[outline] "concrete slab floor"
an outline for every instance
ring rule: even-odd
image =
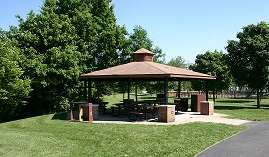
[[[191,112],[189,111],[185,112],[180,112],[176,113],[175,118],[175,122],[166,123],[164,122],[158,122],[157,118],[153,119],[144,120],[142,117],[137,121],[130,121],[127,116],[119,117],[112,117],[111,114],[107,114],[103,115],[102,113],[100,114],[99,115],[98,119],[93,121],[93,123],[107,123],[126,124],[144,124],[151,125],[149,124],[158,125],[174,125],[183,124],[191,122],[206,122],[221,123],[235,125],[241,125],[250,121],[245,120],[235,119],[224,118],[229,115],[227,115],[218,113],[214,113],[213,115],[201,115],[200,112]]]

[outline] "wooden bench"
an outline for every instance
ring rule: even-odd
[[[131,119],[135,117],[135,120],[138,121],[140,115],[144,115],[143,114],[142,112],[131,111],[127,113],[129,120],[131,121],[134,119]]]

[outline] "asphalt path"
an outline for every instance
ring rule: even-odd
[[[269,157],[269,122],[249,122],[242,125],[250,127],[246,130],[227,139],[209,148],[197,155],[197,157]]]

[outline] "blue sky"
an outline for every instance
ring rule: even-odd
[[[115,4],[115,14],[118,25],[125,25],[128,31],[131,32],[135,25],[141,25],[148,33],[149,38],[154,42],[154,45],[160,47],[166,55],[166,62],[170,61],[173,58],[180,56],[188,62],[193,63],[197,54],[203,54],[208,50],[212,51],[216,50],[226,52],[225,49],[228,40],[236,40],[236,33],[242,31],[242,27],[251,24],[256,24],[261,21],[269,22],[269,0],[193,0],[113,0],[112,3]],[[42,0],[2,0],[0,7],[0,28],[7,30],[9,29],[9,25],[17,25],[18,23],[14,15],[18,14],[24,18],[26,17],[30,10],[34,10],[37,14],[43,3]]]

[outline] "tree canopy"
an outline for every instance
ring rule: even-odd
[[[154,44],[152,40],[150,39],[146,30],[147,29],[142,28],[142,26],[137,25],[133,27],[133,32],[129,34],[125,43],[124,48],[120,56],[122,60],[122,63],[127,63],[132,61],[132,59],[131,54],[141,48],[145,48],[151,51],[155,54],[153,58],[154,62],[164,63],[165,59],[164,60],[165,54],[162,53],[162,49],[157,46],[154,46]],[[142,83],[135,83],[140,86],[138,87],[141,88],[145,88],[150,91],[154,91],[161,92],[163,91],[163,82],[144,82]],[[124,83],[119,83],[119,87],[120,85],[122,87]]]
[[[19,114],[18,110],[22,107],[24,98],[28,97],[30,91],[32,90],[30,86],[31,81],[27,77],[23,76],[24,72],[21,67],[23,63],[21,59],[25,57],[20,53],[20,49],[17,48],[12,46],[12,41],[6,38],[2,31],[0,29],[0,68],[1,66],[0,73],[0,122],[7,121],[13,118],[10,117],[12,117],[19,118]]]
[[[175,57],[177,58],[172,58],[168,63],[168,65],[181,68],[188,69],[190,65],[189,63],[186,63],[185,59],[184,59],[180,56]]]
[[[136,51],[140,49],[140,48],[144,48],[149,50],[155,53],[153,60],[156,62],[160,62],[162,63],[165,61],[164,56],[165,58],[165,54],[162,53],[162,49],[157,46],[154,46],[154,45],[153,41],[149,38],[146,29],[142,28],[143,27],[139,25],[135,25],[133,29],[133,32],[129,34],[127,39],[125,43],[124,42],[124,47],[122,53],[120,54],[122,59],[123,63],[130,62],[131,60],[131,54]]]
[[[187,69],[189,68],[190,64],[185,61],[181,56],[177,56],[177,57],[172,59],[167,63],[168,65],[180,68]],[[180,90],[191,90],[191,83],[188,81],[183,81],[185,82],[180,82],[181,89]],[[169,89],[171,89],[178,90],[178,82],[169,82]]]
[[[228,65],[226,63],[224,54],[215,50],[214,52],[208,51],[204,54],[198,54],[196,57],[195,64],[191,65],[190,68],[192,70],[214,76],[216,76],[216,80],[209,81],[209,84],[208,89],[212,91],[216,91],[216,92],[228,89],[231,82],[231,77],[229,73]],[[194,81],[196,82],[192,82],[194,90],[204,90],[205,92],[205,83],[201,83],[200,81]]]
[[[82,95],[77,87],[82,83],[77,80],[80,74],[109,67],[115,65],[119,64],[118,53],[125,41],[125,34],[127,33],[124,27],[117,25],[113,10],[113,5],[110,5],[110,0],[99,1],[97,0],[46,0],[40,10],[40,14],[36,14],[31,10],[25,20],[18,16],[19,22],[19,27],[11,27],[9,35],[10,39],[18,41],[15,46],[21,49],[23,53],[26,57],[25,64],[22,68],[25,72],[24,74],[32,79],[31,86],[33,90],[30,94],[29,104],[30,113],[38,114],[55,112],[67,109],[68,101],[76,99],[83,99],[78,95]]]
[[[129,34],[126,30],[125,26],[119,26],[116,22],[116,18],[114,14],[114,6],[110,0],[45,0],[38,15],[31,10],[25,20],[18,15],[19,26],[11,26],[9,32],[5,32],[5,35],[1,35],[1,43],[8,43],[2,48],[7,50],[1,52],[1,57],[3,60],[3,67],[8,66],[9,60],[15,63],[13,69],[14,74],[9,73],[10,79],[5,81],[15,82],[14,89],[25,89],[25,93],[21,92],[12,92],[17,94],[18,100],[26,102],[23,108],[23,113],[25,117],[67,110],[69,101],[78,101],[83,100],[82,82],[78,80],[79,76],[84,73],[95,71],[124,63],[130,62],[130,54],[137,50],[134,48],[143,47],[148,48],[157,54],[156,60],[164,56],[161,49],[153,46],[153,42],[148,38],[146,30],[140,26],[136,26],[133,33]],[[100,91],[104,92],[118,90],[115,85],[99,83],[95,90],[98,95]],[[4,80],[1,77],[0,97],[6,99],[9,92]],[[18,52],[13,54],[5,52],[15,51]],[[13,74],[17,76],[12,79]],[[3,106],[8,106],[4,102]],[[7,57],[8,55],[13,57]]]
[[[231,73],[234,79],[236,84],[243,86],[246,85],[257,90],[257,99],[258,99],[257,103],[257,107],[260,108],[259,97],[260,96],[259,91],[264,88],[267,84],[269,80],[268,74],[269,66],[269,25],[265,22],[261,22],[256,25],[253,24],[243,27],[243,31],[238,33],[237,34],[238,41],[234,40],[229,40],[226,48],[228,52],[227,57],[228,55],[228,64],[230,68]]]

